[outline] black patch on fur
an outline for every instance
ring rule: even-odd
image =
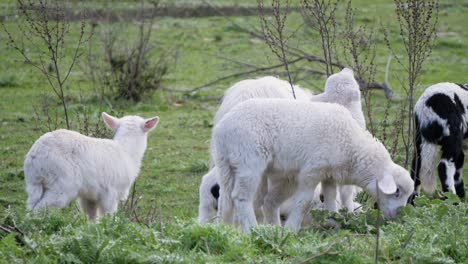
[[[456,106],[457,111],[458,109],[457,113],[460,115],[465,113],[465,108],[463,104],[459,98],[457,94],[454,94],[454,99]]]
[[[214,196],[217,201],[219,197],[219,192],[220,188],[219,184],[216,183],[216,184],[211,187],[210,191],[213,196],[213,198]]]
[[[464,162],[464,154],[462,151],[455,163],[456,169],[457,170],[454,177],[455,183],[455,190],[457,195],[462,199],[466,198],[465,197],[464,183],[463,178],[460,174],[459,171],[462,170]]]
[[[460,84],[456,83],[456,85],[457,85],[461,88],[468,91],[468,84]]]
[[[449,190],[447,185],[446,184],[447,177],[446,170],[446,166],[444,162],[440,162],[438,166],[439,179],[440,179],[442,187],[443,192],[447,192]]]
[[[464,199],[465,197],[465,193],[463,180],[462,178],[461,182],[455,184],[455,187],[456,193],[459,197],[460,199]]]
[[[435,122],[431,122],[430,124],[420,129],[420,133],[424,138],[427,141],[434,144],[438,144],[443,136],[443,128],[439,123]]]
[[[432,108],[435,113],[443,119],[447,120],[455,111],[456,113],[457,108],[453,101],[452,100],[448,95],[440,93],[437,93],[433,95],[426,101],[426,106]]]

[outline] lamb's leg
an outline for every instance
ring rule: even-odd
[[[234,209],[233,202],[231,198],[229,193],[220,189],[220,196],[218,200],[218,214],[217,221],[222,220],[222,222],[228,224],[232,224],[234,221]]]
[[[456,162],[459,163],[460,156],[464,156],[461,148],[462,144],[462,140],[457,140],[455,135],[451,135],[443,142],[442,149],[442,158],[438,166],[438,171],[443,191],[445,192],[450,191],[455,194],[457,193],[455,189],[455,176],[457,169]]]
[[[282,204],[291,194],[290,188],[288,188],[288,179],[271,183],[271,185],[266,196],[265,196],[263,208],[265,219],[265,223],[276,225],[281,225],[280,212],[279,208]]]
[[[463,178],[463,170],[464,158],[464,154],[462,151],[458,158],[456,164],[456,170],[457,170],[454,177],[455,182],[455,186],[456,194],[462,199],[466,198],[465,197],[465,194]]]
[[[346,208],[349,212],[353,212],[355,208],[355,204],[354,201],[356,194],[355,186],[351,185],[340,185],[338,187],[341,203],[341,208]]]
[[[62,208],[66,206],[69,202],[71,200],[77,196],[77,192],[73,191],[69,192],[64,191],[67,190],[64,186],[58,185],[54,185],[48,187],[44,192],[42,198],[37,203],[33,210],[39,210],[47,206],[48,207]]]
[[[325,208],[328,210],[335,212],[338,212],[337,201],[337,187],[336,183],[332,180],[324,180],[326,181],[322,181],[322,192],[323,192]]]
[[[255,214],[257,221],[257,223],[263,223],[265,222],[264,215],[262,208],[264,204],[264,200],[266,195],[268,191],[268,178],[264,176],[262,179],[257,191],[256,194],[254,201],[254,206]]]
[[[314,197],[315,190],[318,183],[306,179],[307,175],[308,174],[302,173],[298,176],[298,186],[297,190],[293,196],[293,207],[284,226],[294,231],[296,231],[300,229],[304,216],[304,215],[310,211]],[[308,178],[313,178],[312,176]]]
[[[234,223],[240,225],[241,229],[246,233],[250,233],[250,227],[258,225],[257,224],[253,202],[255,198],[256,194],[258,188],[264,172],[264,169],[258,169],[258,167],[248,168],[249,167],[237,168],[234,186],[231,196],[233,201],[234,207]]]
[[[98,203],[100,213],[100,217],[104,216],[107,213],[113,214],[117,211],[118,207],[118,204],[119,200],[116,195],[115,192],[109,190],[105,193],[101,194],[99,198]]]
[[[231,196],[234,180],[234,172],[231,166],[227,161],[217,163],[218,169],[218,182],[220,189],[219,188],[218,209],[216,222],[218,223],[221,221],[227,224],[232,224],[234,220],[233,217],[234,211],[233,202]]]
[[[97,210],[98,206],[97,202],[92,200],[81,198],[78,201],[82,209],[88,216],[91,220],[95,220],[97,216]]]

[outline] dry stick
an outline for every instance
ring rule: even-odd
[[[159,209],[160,225],[160,232],[162,237],[164,237],[164,229],[163,218],[162,207],[160,203],[159,204]]]
[[[222,81],[236,77],[242,76],[248,74],[264,71],[265,71],[285,66],[282,64],[278,64],[276,65],[265,67],[260,67],[256,69],[251,70],[232,74],[216,79],[206,84],[201,85],[196,87],[189,90],[172,90],[170,91],[176,92],[180,92],[189,93],[194,92],[203,88],[205,88],[213,85]],[[298,58],[289,62],[291,64],[293,64],[300,61],[304,59],[305,58]]]

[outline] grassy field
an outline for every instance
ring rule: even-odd
[[[140,223],[124,212],[120,212],[114,217],[106,217],[97,224],[87,221],[83,214],[77,211],[74,203],[64,210],[50,210],[38,215],[30,215],[25,208],[26,195],[24,187],[23,158],[33,143],[43,132],[37,128],[34,109],[40,106],[42,95],[52,93],[44,77],[22,59],[18,53],[7,45],[6,35],[1,31],[0,70],[0,223],[15,225],[26,234],[19,239],[0,231],[0,263],[32,262],[45,263],[57,262],[90,263],[217,263],[221,262],[262,263],[374,263],[375,233],[380,233],[379,262],[466,263],[468,259],[468,206],[463,202],[457,206],[452,205],[455,198],[451,197],[446,201],[419,199],[417,208],[407,207],[398,221],[384,223],[379,232],[376,226],[376,211],[368,208],[358,215],[337,215],[314,212],[317,216],[317,225],[294,234],[280,228],[260,226],[248,237],[232,228],[220,226],[200,226],[195,223],[198,204],[198,186],[203,175],[207,170],[209,141],[213,117],[224,90],[238,80],[262,74],[230,79],[192,93],[161,90],[137,103],[109,99],[109,103],[104,106],[99,105],[86,68],[86,60],[83,56],[74,69],[66,86],[68,103],[74,114],[85,107],[90,111],[93,122],[99,122],[100,110],[121,114],[136,114],[148,117],[159,115],[162,121],[150,137],[141,172],[137,182],[136,193],[139,198]],[[160,46],[177,50],[177,56],[162,84],[170,90],[188,90],[226,75],[245,70],[242,66],[226,61],[223,57],[261,66],[277,64],[277,59],[265,44],[237,30],[227,18],[218,16],[202,18],[157,18],[155,25],[156,30],[151,39]],[[417,91],[418,95],[429,85],[444,81],[466,83],[468,39],[465,15],[468,10],[468,1],[447,1],[441,1],[437,40],[433,52],[424,67]],[[381,24],[389,30],[392,44],[397,52],[402,51],[392,1],[384,0],[370,1],[352,1],[357,10],[357,21],[375,27],[378,42],[377,51],[378,68],[383,70],[389,53],[383,41]],[[310,36],[305,30],[299,30],[292,42],[313,54],[319,52],[315,35]],[[373,95],[375,115],[378,127],[386,101],[381,91],[374,91]],[[325,77],[312,76],[298,83],[319,93],[325,81]],[[403,92],[397,79],[402,73],[400,67],[394,62],[390,81],[395,92],[402,98]],[[132,22],[122,22],[122,38],[133,39],[138,25]],[[238,24],[259,26],[258,17],[229,17]],[[252,1],[216,0],[211,3],[222,5],[237,4],[255,6]],[[291,13],[288,26],[292,31],[301,24],[300,14]],[[400,101],[391,102],[392,115],[399,114]],[[201,5],[203,2],[180,0],[177,5]],[[17,36],[15,20],[4,24]],[[336,219],[337,227],[333,228],[326,224],[326,217]],[[145,218],[152,207],[157,209],[155,217]],[[135,6],[135,2],[126,1],[122,8]],[[394,158],[401,163],[402,155],[400,150]],[[383,72],[378,72],[377,79],[383,79]],[[15,1],[3,1],[2,5],[8,5]],[[71,117],[76,125],[77,120],[75,115]],[[98,8],[98,4],[85,3]],[[97,28],[111,25],[101,24]]]

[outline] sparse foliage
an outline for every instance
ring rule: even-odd
[[[436,37],[436,27],[438,22],[439,6],[439,0],[420,1],[416,0],[394,0],[397,18],[399,25],[399,34],[404,48],[405,54],[403,58],[402,55],[395,52],[390,44],[388,33],[385,34],[386,44],[392,52],[395,58],[407,73],[407,81],[401,81],[407,97],[407,107],[406,114],[407,122],[403,137],[405,144],[405,166],[408,165],[413,144],[412,140],[414,131],[413,116],[414,100],[415,90],[420,76],[423,64],[431,53]]]
[[[302,0],[301,2],[302,6],[301,11],[303,17],[309,28],[318,32],[321,39],[321,46],[323,54],[326,75],[329,76],[333,73],[333,60],[336,59],[336,50],[335,41],[337,37],[337,29],[336,12],[338,8],[338,1],[322,0]]]
[[[291,88],[294,99],[296,98],[288,62],[286,52],[288,39],[292,36],[286,36],[285,27],[286,21],[289,10],[290,1],[286,0],[285,7],[282,8],[281,0],[272,0],[273,17],[272,21],[268,18],[264,12],[264,5],[263,0],[258,0],[258,9],[261,26],[263,37],[273,53],[276,55],[285,68]]]
[[[68,21],[60,2],[50,2],[43,0],[36,1],[30,0],[18,0],[18,7],[20,16],[24,20],[17,24],[19,36],[12,34],[3,23],[3,28],[7,35],[11,46],[20,53],[27,63],[38,69],[47,80],[51,88],[61,102],[63,108],[66,126],[69,130],[71,128],[68,108],[66,98],[65,84],[68,79],[73,68],[78,59],[82,54],[81,48],[90,36],[85,30],[86,26],[83,17],[78,30],[78,40],[75,41],[71,40],[70,32],[75,30]]]

